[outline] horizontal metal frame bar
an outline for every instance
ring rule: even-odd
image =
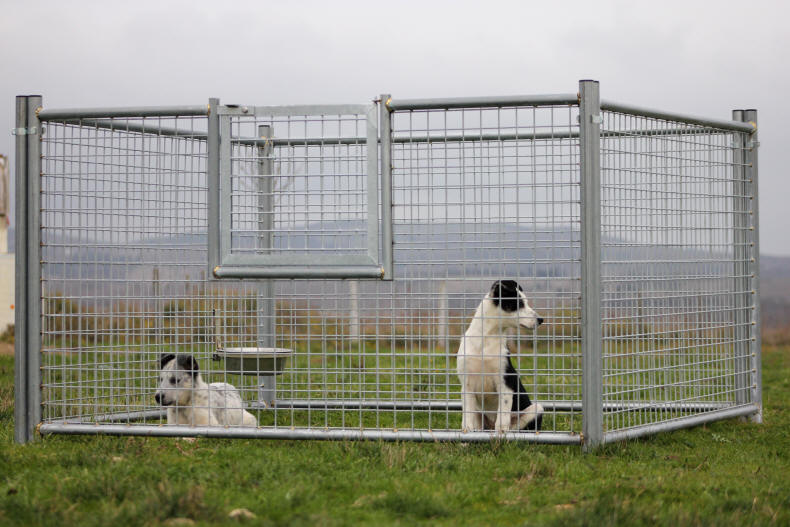
[[[760,411],[758,406],[754,405],[749,405],[713,411],[693,416],[689,416],[623,430],[606,432],[604,436],[604,443],[608,443],[632,439],[663,432],[671,431],[696,426],[713,421],[756,414]]]
[[[533,140],[564,139],[578,138],[578,130],[561,130],[561,131],[525,133],[511,133],[499,134],[495,133],[465,134],[431,135],[409,136],[393,136],[392,142],[401,144],[416,143],[472,142],[477,141],[500,141]]]
[[[371,400],[276,400],[276,410],[299,409],[314,409],[351,410],[368,409],[391,410],[412,410],[425,411],[432,410],[459,411],[463,408],[460,400],[417,400],[413,401]],[[604,412],[641,410],[646,411],[681,411],[710,412],[732,408],[732,403],[690,403],[680,404],[659,401],[653,402],[619,403],[604,403]],[[166,417],[166,410],[157,409],[131,412],[110,413],[81,419],[60,419],[47,421],[49,423],[96,424],[94,423],[136,421],[161,418]],[[567,401],[540,401],[546,412],[559,412],[582,411],[581,402]],[[246,407],[253,410],[272,410],[271,406],[263,406],[254,402]]]
[[[550,443],[580,444],[580,435],[554,432],[538,433],[510,432],[503,435],[487,432],[436,431],[390,430],[335,430],[256,428],[192,427],[186,426],[79,423],[59,421],[42,424],[39,429],[41,434],[99,434],[122,435],[231,437],[297,439],[350,439],[444,441],[487,441],[498,438]],[[722,409],[625,430],[609,432],[605,434],[604,442],[608,443],[637,438],[662,432],[697,426],[704,423],[758,413],[759,409],[755,404],[732,408]],[[162,417],[166,412],[157,409],[156,411],[113,414],[119,418],[123,415],[136,419]]]
[[[459,134],[407,136],[394,135],[391,142],[400,144],[417,143],[427,143],[491,141],[574,139],[579,137],[578,129],[542,132]],[[601,130],[601,139],[627,137],[658,136],[716,135],[724,132],[718,128],[691,129],[675,128],[665,129]],[[274,146],[315,146],[337,144],[362,144],[366,138],[359,138],[326,138],[280,139],[275,138],[271,141]],[[232,142],[247,145],[262,145],[264,141],[255,139],[232,139]]]
[[[392,143],[451,142],[497,141],[534,140],[574,139],[579,137],[578,129],[544,132],[528,132],[499,134],[495,133],[431,135],[409,136],[396,136],[392,138]],[[700,129],[666,128],[668,129],[602,130],[600,139],[630,137],[655,136],[713,135],[724,133],[720,130],[712,128]]]
[[[119,117],[157,117],[208,116],[208,105],[192,106],[157,106],[55,109],[42,109],[38,115],[40,121],[72,121],[91,120],[90,125],[103,128],[110,124],[96,119]],[[576,97],[569,94],[549,95],[460,98],[414,99],[390,100],[386,106],[392,111],[426,109],[444,109],[513,106],[539,106],[563,104],[575,105],[579,102]],[[713,119],[602,100],[601,110],[675,121],[721,129],[751,133],[756,130],[755,125],[733,121]],[[252,111],[243,112],[241,107],[220,109],[220,114],[237,115],[305,115],[317,110],[364,113],[369,105],[328,105],[322,106],[250,107]],[[321,140],[306,138],[302,140],[275,140],[274,145],[299,144],[331,144],[329,139]],[[353,144],[365,138],[336,138],[337,144]],[[160,133],[164,135],[179,135],[183,132],[160,127]],[[205,132],[193,135],[184,130],[184,134],[196,137],[206,137]],[[257,140],[239,140],[243,144],[258,144]],[[409,142],[395,137],[393,142]],[[534,138],[534,134],[527,134],[523,139]],[[655,131],[672,135],[672,131]],[[128,129],[134,130],[131,124]]]
[[[734,121],[713,119],[678,113],[675,113],[616,102],[601,99],[601,111],[609,111],[633,115],[687,123],[688,124],[704,126],[735,131],[742,132],[751,133],[755,131],[756,127],[750,124]]]
[[[40,425],[39,431],[42,435],[55,434],[95,434],[173,437],[215,437],[238,438],[280,439],[347,440],[412,441],[445,441],[486,442],[494,440],[524,441],[538,443],[567,444],[581,444],[581,436],[577,434],[548,432],[509,432],[502,434],[490,432],[434,431],[355,429],[320,429],[258,428],[207,426],[194,427],[179,425],[140,425],[134,426],[123,424],[104,425],[63,423],[49,423]]]
[[[266,254],[260,255],[249,253],[233,253],[222,258],[221,266],[234,267],[260,267],[264,269],[283,267],[335,267],[346,268],[373,267],[378,265],[377,261],[366,254],[333,254],[327,251],[315,252],[311,254],[304,254],[300,249],[298,254],[292,254],[297,251],[282,250],[274,247],[271,251],[282,251],[278,254]],[[306,236],[310,235],[311,231],[306,231]],[[350,233],[362,235],[365,233]],[[339,234],[347,234],[342,232]],[[359,251],[364,249],[356,249]]]
[[[494,133],[403,136],[394,136],[391,141],[396,144],[495,141],[574,139],[579,137],[578,130],[562,130],[564,131],[498,134]],[[183,137],[196,140],[207,140],[207,134],[203,131],[193,131],[161,126],[148,126],[126,121],[120,122],[103,119],[66,119],[63,123],[124,132],[132,132],[173,137]],[[298,138],[280,139],[232,138],[231,143],[249,146],[265,146],[267,142],[274,147],[339,145],[365,145],[366,137],[325,137],[323,138]],[[601,139],[628,137],[652,136],[709,135],[724,133],[718,128],[691,129],[669,128],[668,129],[620,130],[612,131],[602,130]]]
[[[42,109],[38,115],[40,121],[67,120],[90,118],[137,117],[166,117],[189,116],[208,116],[208,105],[198,105],[196,106],[154,106],[95,108],[51,109]]]
[[[83,126],[84,127],[92,127],[122,132],[131,132],[156,135],[178,137],[182,137],[199,140],[207,140],[207,133],[204,131],[195,131],[185,130],[171,127],[144,125],[129,121],[116,121],[108,119],[94,119],[67,119],[63,120],[63,124]]]
[[[279,279],[316,278],[336,279],[349,278],[381,278],[385,272],[382,266],[320,266],[298,267],[283,266],[277,267],[233,266],[219,265],[213,269],[214,276],[218,278],[275,278]]]
[[[375,106],[370,104],[339,104],[335,105],[301,105],[279,106],[254,106],[232,105],[224,105],[219,108],[218,113],[220,115],[267,117],[292,116],[346,115],[364,115],[369,113]]]
[[[578,94],[567,94],[527,95],[475,97],[441,98],[402,99],[391,99],[386,102],[386,107],[391,111],[456,109],[486,107],[540,106],[567,105],[578,105]]]
[[[164,409],[157,409],[155,410],[148,410],[129,412],[112,413],[95,416],[90,420],[79,420],[77,421],[85,424],[90,423],[119,422],[118,421],[124,422],[154,419],[166,417],[167,411]],[[75,421],[72,419],[60,419],[49,422],[64,424]]]
[[[413,410],[462,410],[461,400],[427,400],[405,401],[378,400],[277,400],[276,408],[315,409],[351,409]],[[607,402],[603,405],[605,411],[643,410],[652,411],[690,411],[707,412],[731,407],[733,403],[695,403],[675,404],[663,401],[654,402],[614,403]],[[539,401],[546,411],[582,411],[581,401]],[[253,403],[250,408],[257,408]]]

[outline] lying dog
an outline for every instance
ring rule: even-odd
[[[197,361],[191,355],[177,354],[163,354],[160,358],[161,369],[158,389],[154,395],[156,402],[167,408],[167,423],[194,426],[212,426],[223,425],[256,427],[257,423],[256,417],[246,411],[238,391],[234,386],[226,383],[218,383],[206,384],[200,375]]]
[[[502,280],[496,282],[477,308],[474,317],[461,341],[457,358],[457,369],[462,388],[462,402],[463,412],[462,427],[464,431],[475,431],[491,429],[501,432],[512,430],[540,430],[544,408],[539,404],[532,404],[509,355],[506,338],[515,334],[520,327],[535,329],[544,322],[529,305],[521,287],[513,280]]]

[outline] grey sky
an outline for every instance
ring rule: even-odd
[[[579,78],[599,79],[604,98],[725,119],[733,108],[760,109],[760,201],[762,253],[790,255],[790,224],[785,200],[790,191],[786,167],[790,134],[790,106],[781,94],[790,83],[786,55],[790,47],[790,33],[785,26],[790,9],[784,2],[616,2],[343,2],[147,1],[126,2],[5,0],[0,14],[0,120],[7,128],[0,136],[0,152],[12,156],[13,97],[18,94],[41,93],[46,107],[67,107],[199,104],[216,95],[225,103],[268,104],[365,102],[383,91],[401,97],[525,94],[575,91]]]

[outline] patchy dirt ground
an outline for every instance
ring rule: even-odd
[[[13,355],[14,353],[14,345],[9,343],[0,342],[0,355]]]

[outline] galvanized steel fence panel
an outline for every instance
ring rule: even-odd
[[[742,122],[701,120],[599,101],[596,82],[584,81],[577,95],[394,101],[385,94],[376,104],[341,107],[222,107],[216,99],[207,107],[39,111],[31,116],[46,128],[18,138],[18,152],[41,151],[39,176],[35,158],[17,176],[39,188],[40,206],[29,192],[17,206],[32,243],[16,250],[27,258],[39,258],[18,293],[29,327],[17,343],[17,441],[31,440],[36,424],[43,433],[91,433],[267,437],[490,440],[493,431],[461,431],[461,386],[454,361],[460,339],[492,281],[516,279],[546,324],[511,341],[510,354],[530,397],[545,408],[541,433],[510,431],[504,436],[527,441],[594,444],[729,416],[759,413],[760,396],[757,292],[756,138]],[[159,381],[159,356],[173,352],[194,354],[206,381],[233,383],[258,421],[257,428],[166,425],[165,411],[152,398]],[[249,350],[282,350],[284,357],[235,369],[226,366],[229,354]]]

